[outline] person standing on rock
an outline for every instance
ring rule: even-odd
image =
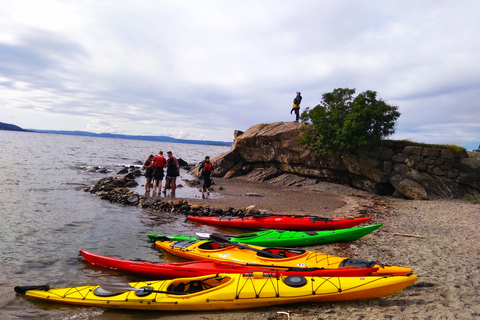
[[[145,182],[145,192],[148,193],[150,192],[151,181],[153,176],[154,167],[154,163],[153,161],[154,157],[151,153],[151,155],[149,155],[147,159],[143,165],[143,168],[146,169],[145,174],[146,181]]]
[[[153,175],[153,195],[158,194],[160,194],[162,186],[162,182],[164,175],[164,168],[166,164],[166,160],[163,156],[163,151],[159,151],[158,155],[153,159],[154,166]]]
[[[179,174],[180,171],[177,159],[174,157],[171,151],[168,151],[167,154],[168,157],[166,166],[167,166],[165,187],[163,193],[166,194],[166,190],[168,185],[172,186],[171,187],[171,191],[173,197],[175,195],[176,185],[176,179]]]
[[[213,165],[211,164],[209,156],[206,156],[204,161],[200,164],[198,175],[202,177],[204,182],[203,186],[202,191],[208,191],[208,190],[211,186],[211,175],[214,171]]]
[[[297,95],[296,96],[293,101],[293,106],[291,111],[290,113],[291,115],[293,111],[295,111],[296,119],[294,122],[298,122],[299,118],[300,102],[301,104],[302,97],[300,92],[296,92]]]

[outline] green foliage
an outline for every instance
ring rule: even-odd
[[[407,140],[401,140],[407,145],[408,145],[433,148],[446,149],[451,150],[455,155],[459,155],[466,154],[467,150],[463,147],[451,144],[431,144],[414,142]]]
[[[478,194],[474,195],[466,195],[464,196],[464,200],[465,200],[471,203],[476,204],[480,204],[480,195]]]
[[[395,132],[394,128],[396,119],[400,116],[397,106],[389,105],[382,100],[377,100],[377,93],[374,91],[365,91],[354,98],[355,89],[341,88],[337,88],[332,92],[323,94],[322,102],[312,109],[307,108],[301,115],[301,121],[306,122],[311,121],[315,128],[306,129],[300,139],[301,143],[309,144],[313,146],[315,150],[321,153],[340,152],[350,153],[359,147],[372,145]]]

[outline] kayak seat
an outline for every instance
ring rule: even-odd
[[[258,256],[269,258],[273,258],[272,257],[270,254],[274,253],[272,254],[279,256],[279,258],[287,258],[285,251],[271,252],[273,251],[267,250],[263,250],[259,252],[258,251]]]
[[[339,267],[353,267],[368,268],[372,268],[374,267],[376,263],[372,261],[364,260],[360,259],[356,259],[346,258],[348,259],[344,259],[339,265]]]
[[[225,246],[220,244],[214,243],[206,242],[198,246],[198,248],[206,250],[212,250],[225,248]]]
[[[214,249],[211,243],[205,242],[207,243],[204,243],[198,246],[198,248],[203,249],[209,250],[210,249]]]
[[[181,282],[175,285],[171,284],[167,289],[167,291],[176,292],[174,293],[184,292],[185,290],[185,283]]]
[[[202,281],[191,281],[187,290],[185,291],[189,293],[194,293],[199,292],[203,290]]]

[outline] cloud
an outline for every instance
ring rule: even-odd
[[[109,122],[103,121],[96,119],[92,119],[87,125],[85,129],[85,131],[96,133],[119,133],[117,125],[113,125]]]
[[[3,114],[19,113],[19,125],[23,125],[20,111],[82,119],[84,128],[91,119],[113,123],[120,132],[174,132],[178,135],[230,139],[234,129],[244,130],[257,123],[292,120],[289,111],[296,91],[303,91],[302,107],[313,107],[320,102],[322,94],[337,88],[356,88],[358,93],[374,89],[380,98],[399,106],[401,114],[397,128],[399,134],[411,134],[419,141],[431,139],[440,127],[455,127],[454,138],[471,143],[480,136],[473,115],[479,117],[475,107],[480,80],[480,43],[476,34],[480,24],[476,13],[480,7],[476,2],[452,2],[304,1],[291,2],[261,1],[223,2],[169,1],[73,2],[54,1],[35,3],[19,0],[0,4],[0,108]]]

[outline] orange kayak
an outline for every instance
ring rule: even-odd
[[[162,241],[156,241],[155,244],[158,248],[177,256],[192,260],[205,260],[226,261],[247,264],[274,265],[291,267],[318,268],[325,268],[332,269],[346,267],[356,267],[379,268],[379,270],[371,275],[407,275],[414,271],[410,268],[395,266],[380,265],[372,261],[353,259],[307,250],[294,248],[268,248],[259,246],[228,243],[222,244],[210,240],[200,241],[175,241],[166,240]]]

